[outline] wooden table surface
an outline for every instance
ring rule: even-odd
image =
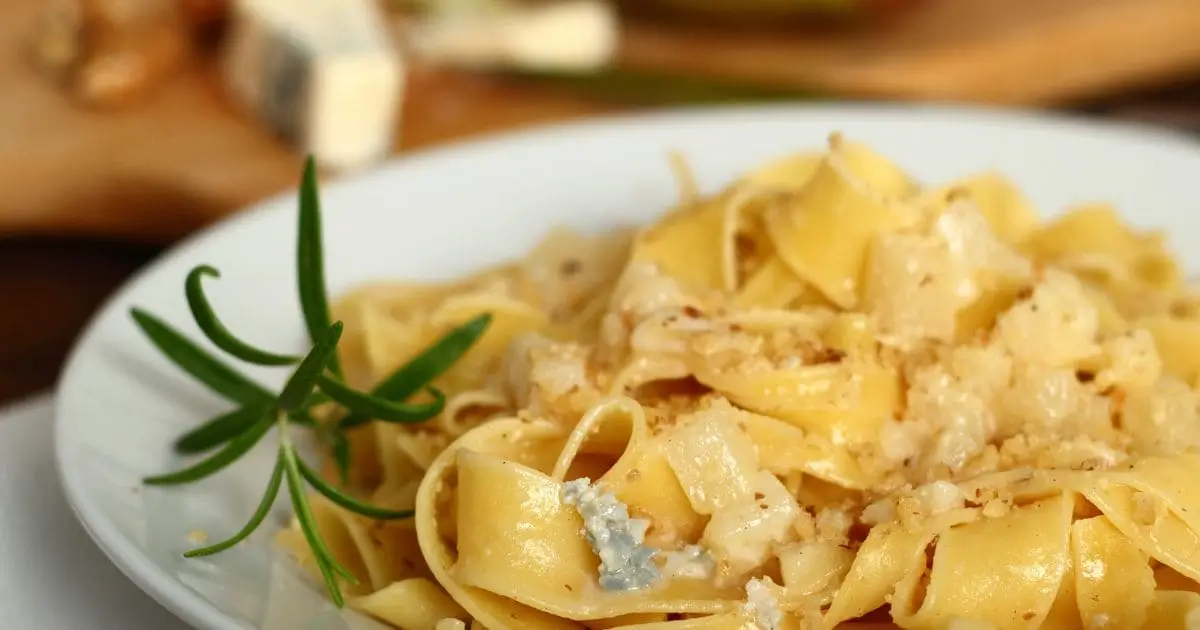
[[[28,81],[23,84],[29,105],[22,119],[0,115],[0,167],[9,182],[0,193],[0,207],[54,207],[65,213],[52,221],[40,216],[40,225],[73,225],[68,232],[92,236],[0,236],[0,373],[0,404],[53,385],[74,339],[103,299],[132,273],[159,253],[176,236],[181,212],[197,214],[196,225],[212,220],[212,208],[241,206],[245,195],[256,196],[255,182],[279,180],[279,168],[295,174],[294,159],[279,145],[258,140],[239,127],[251,124],[234,118],[217,126],[217,130],[182,138],[154,138],[119,132],[118,127],[144,124],[134,112],[96,115],[118,116],[117,123],[98,125],[81,124],[77,131],[54,126],[44,115],[65,108]],[[411,90],[423,96],[409,102],[403,144],[410,149],[481,133],[613,111],[615,106],[586,100],[580,96],[474,78],[450,78],[419,74],[411,79]],[[1200,76],[1192,77],[1198,83],[1147,93],[1127,95],[1081,109],[1092,115],[1134,118],[1200,130]],[[175,178],[143,146],[157,142],[204,156],[199,176],[213,184],[206,192],[191,186],[162,187],[103,175],[105,167],[167,181]],[[219,90],[208,80],[193,75],[164,92],[153,116],[169,119],[178,128],[180,112],[194,111],[197,99],[219,100]],[[6,101],[11,115],[14,93],[4,88],[29,70],[0,54],[0,104]],[[105,141],[111,150],[86,154],[69,150],[84,134]],[[233,151],[261,156],[255,168],[247,169],[221,161]],[[43,126],[55,142],[16,142],[31,128]],[[37,2],[33,0],[10,0],[0,12],[11,18]],[[59,185],[37,188],[19,184],[48,172]],[[0,20],[0,35],[15,36],[14,20]],[[669,49],[643,42],[644,57]],[[176,217],[168,222],[154,213],[167,207]],[[121,240],[95,236],[110,233],[138,236]],[[50,203],[46,196],[68,198],[72,203]],[[229,199],[203,197],[227,190]],[[12,45],[11,38],[0,37],[1,46]]]
[[[812,95],[985,103],[1024,106],[1061,106],[1200,73],[1200,3],[1196,0],[872,0],[894,8],[845,23],[753,29],[628,17],[622,24],[615,64],[626,70],[716,78]],[[146,103],[120,111],[90,112],[77,108],[30,64],[28,44],[46,0],[2,0],[0,8],[0,234],[29,233],[119,236],[166,242],[297,183],[298,158],[229,100],[210,55],[181,73]],[[396,148],[403,152],[489,131],[613,111],[615,105],[558,90],[458,73],[431,71],[413,59]]]

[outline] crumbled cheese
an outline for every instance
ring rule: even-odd
[[[1021,372],[1015,377],[1011,387],[1001,396],[1002,407],[1013,423],[1010,433],[1032,425],[1034,433],[1054,432],[1079,409],[1088,394],[1071,369],[1050,369],[1032,368]]]
[[[893,522],[897,520],[898,516],[894,499],[889,496],[866,505],[860,516],[860,520],[867,525],[876,525]]]
[[[1050,367],[1061,367],[1073,365],[1078,361],[1096,354],[1099,348],[1095,342],[1099,329],[1099,314],[1080,281],[1069,273],[1051,268],[1046,271],[1043,280],[1036,286],[1030,299],[1017,304],[999,318],[996,327],[997,338],[1019,362]]]
[[[958,198],[937,217],[932,231],[941,237],[954,258],[965,263],[974,275],[980,271],[1011,278],[1026,278],[1033,272],[1030,261],[999,240],[974,200],[969,198]],[[968,278],[963,280],[959,290],[961,296],[969,301],[978,295],[979,287],[974,280]]]
[[[632,262],[627,266],[619,280],[612,304],[615,310],[636,320],[641,320],[661,310],[668,309],[678,310],[688,305],[690,300],[676,279],[664,273],[655,264],[644,262]]]
[[[445,618],[438,621],[435,626],[434,630],[467,630],[467,624],[461,620],[453,618]]]
[[[553,343],[550,339],[536,332],[531,332],[517,335],[510,343],[504,356],[503,371],[503,383],[507,392],[517,404],[518,408],[525,408],[529,407],[533,399],[534,384],[531,372],[534,365],[533,353],[535,349],[548,347]]]
[[[762,630],[780,630],[783,620],[783,613],[779,608],[778,601],[767,585],[769,583],[773,585],[769,578],[753,578],[746,583],[745,588],[747,596],[747,600],[743,606],[743,611],[754,620],[755,624]]]
[[[853,523],[853,517],[845,510],[833,507],[824,507],[819,510],[816,516],[816,524],[818,536],[824,539],[839,541],[845,541],[848,537],[849,531]]]
[[[982,400],[990,400],[1001,390],[1011,382],[1013,370],[1012,357],[1002,348],[994,343],[984,346],[960,346],[953,349],[949,359],[949,370],[963,388]]]
[[[1100,613],[1092,616],[1087,625],[1087,630],[1106,630],[1111,627],[1111,619],[1108,614]]]
[[[958,292],[965,273],[942,244],[935,239],[911,234],[896,233],[880,237],[874,244],[868,257],[864,298],[868,312],[878,319],[881,327],[881,340],[901,348],[913,347],[926,338],[948,342],[954,335],[957,309],[965,302]]]
[[[813,514],[806,510],[800,510],[792,524],[792,532],[795,537],[801,540],[807,540],[817,536],[817,531],[816,520]],[[798,486],[793,486],[789,485],[788,489],[792,495],[796,495]]]
[[[997,422],[989,405],[938,364],[918,371],[913,378],[913,383],[908,393],[908,408],[905,415],[905,423],[930,425],[937,433],[934,443],[926,456],[935,464],[943,464],[955,471],[961,470],[970,458],[980,452],[995,432]]]
[[[1127,393],[1124,403],[1121,426],[1133,438],[1134,451],[1143,455],[1171,455],[1200,444],[1200,393],[1178,379],[1164,376],[1150,390],[1135,390]]]
[[[643,545],[649,521],[631,518],[627,507],[612,494],[604,491],[585,477],[565,483],[562,490],[562,501],[576,507],[584,522],[584,534],[600,559],[599,584],[603,589],[613,591],[630,591],[647,587],[660,578],[660,571],[653,561],[656,551]]]
[[[1108,340],[1101,347],[1108,364],[1095,378],[1095,386],[1101,390],[1114,386],[1118,386],[1128,389],[1145,389],[1153,386],[1162,373],[1163,364],[1151,333],[1144,329],[1138,329]]]
[[[766,471],[759,471],[752,479],[752,495],[743,500],[716,511],[706,526],[701,541],[715,556],[735,574],[743,574],[763,564],[769,558],[772,546],[785,540],[794,522],[802,511],[795,499],[775,476]]]
[[[1050,462],[1054,468],[1065,468],[1079,470],[1104,470],[1112,468],[1128,457],[1125,453],[1102,442],[1097,441],[1085,435],[1060,441],[1049,454]]]
[[[919,455],[925,431],[925,425],[917,422],[907,422],[885,419],[880,432],[880,445],[884,456],[895,462],[901,462]]]
[[[550,344],[540,348],[532,348],[531,353],[534,358],[529,370],[529,380],[551,398],[564,396],[571,392],[592,387],[587,375],[586,350],[575,344]]]
[[[949,481],[940,480],[923,485],[913,492],[927,515],[936,515],[964,506],[965,498],[960,488]]]
[[[700,545],[687,545],[680,551],[670,551],[663,554],[665,561],[663,568],[664,574],[669,577],[676,577],[688,579],[706,579],[712,577],[715,567],[715,562],[711,555]]]

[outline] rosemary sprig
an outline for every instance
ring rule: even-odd
[[[292,427],[312,428],[330,450],[344,484],[351,460],[346,430],[373,420],[403,423],[423,422],[442,412],[446,397],[430,384],[454,364],[474,345],[490,323],[490,315],[482,315],[451,331],[385,379],[371,393],[359,392],[344,382],[336,351],[343,331],[342,322],[331,322],[324,273],[319,199],[314,163],[309,157],[300,185],[297,254],[297,286],[306,329],[313,346],[301,357],[265,351],[236,337],[220,320],[204,292],[203,278],[220,278],[218,270],[205,264],[192,269],[185,281],[185,293],[192,316],[202,333],[220,350],[239,360],[265,366],[296,366],[280,391],[275,394],[214,356],[161,319],[141,309],[131,308],[131,317],[155,347],[178,366],[208,388],[239,406],[183,434],[173,445],[179,454],[210,453],[199,461],[173,472],[145,478],[145,484],[165,486],[194,482],[220,472],[254,448],[274,426],[278,431],[279,444],[275,465],[259,505],[241,530],[221,542],[184,553],[190,559],[226,551],[248,537],[262,524],[286,482],[295,517],[336,606],[344,605],[339,579],[356,584],[356,577],[338,562],[322,538],[304,487],[305,483],[340,507],[376,520],[411,517],[410,510],[390,510],[361,501],[326,481],[301,458],[290,433]],[[337,421],[319,424],[309,412],[316,406],[333,403],[345,411]],[[404,402],[423,390],[431,394],[430,402]]]

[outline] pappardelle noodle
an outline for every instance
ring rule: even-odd
[[[416,511],[410,520],[374,521],[313,496],[315,517],[335,556],[360,579],[344,586],[351,606],[404,630],[492,629],[791,630],[831,628],[1194,628],[1200,621],[1200,399],[1200,296],[1189,291],[1160,234],[1132,230],[1105,204],[1083,205],[1043,223],[1013,183],[993,172],[926,187],[869,147],[833,134],[827,148],[766,164],[711,196],[699,196],[684,175],[680,203],[652,226],[596,236],[555,229],[524,258],[449,284],[382,284],[360,288],[333,306],[346,331],[339,355],[348,383],[366,389],[453,326],[490,311],[493,323],[474,348],[434,384],[448,397],[440,416],[422,425],[369,424],[352,431],[349,486],[378,506]],[[303,533],[293,527],[279,536],[304,565],[314,567]]]

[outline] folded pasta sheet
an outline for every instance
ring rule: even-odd
[[[449,284],[376,284],[347,295],[335,308],[347,327],[342,359],[348,379],[372,385],[447,330],[487,311],[494,322],[465,358],[431,383],[448,396],[442,415],[422,425],[369,424],[351,434],[350,490],[381,505],[415,510],[412,520],[373,521],[321,500],[313,503],[318,523],[337,557],[359,577],[350,605],[398,628],[725,630],[808,630],[838,628],[1142,629],[1193,628],[1200,620],[1200,350],[1200,296],[1187,286],[1161,235],[1131,230],[1107,205],[1081,205],[1046,223],[1013,183],[993,171],[926,186],[868,146],[835,134],[824,149],[764,164],[710,197],[699,196],[685,172],[681,201],[653,225],[595,236],[556,228],[525,258]],[[281,534],[304,566],[312,566],[300,532]]]

